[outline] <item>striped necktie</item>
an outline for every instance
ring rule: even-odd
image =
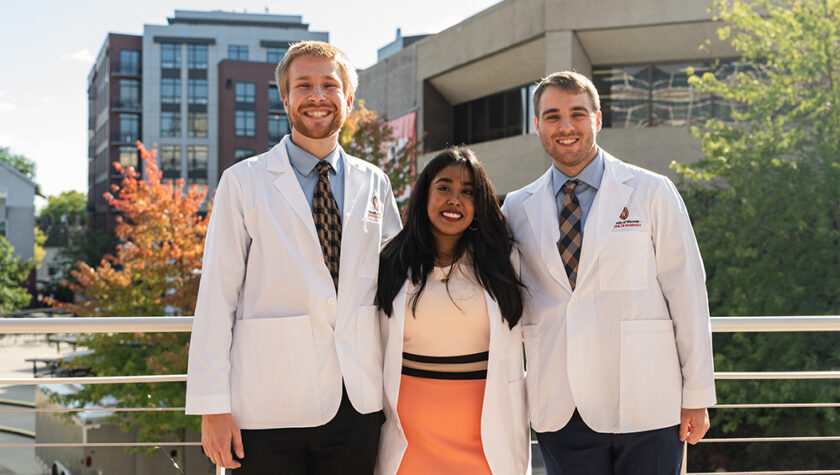
[[[319,176],[319,180],[316,187],[313,200],[313,217],[318,236],[322,249],[325,263],[332,277],[337,291],[338,285],[340,254],[341,234],[342,230],[340,214],[337,203],[331,191],[329,179],[329,171],[333,168],[328,161],[320,160],[316,166]]]
[[[559,216],[560,238],[557,244],[572,290],[575,289],[581,250],[582,239],[581,218],[581,210],[579,202],[574,192],[575,188],[582,182],[578,180],[569,180],[562,187],[560,191],[564,193],[561,204],[562,206]]]

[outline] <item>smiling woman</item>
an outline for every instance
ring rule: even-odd
[[[377,295],[384,342],[384,380],[386,399],[386,418],[377,469],[377,473],[406,475],[426,473],[526,473],[528,456],[528,425],[525,413],[521,331],[517,324],[522,312],[521,285],[510,260],[512,245],[491,184],[480,162],[468,148],[452,148],[439,153],[421,172],[410,196],[406,227],[386,245],[381,254]]]

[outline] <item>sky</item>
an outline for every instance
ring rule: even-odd
[[[87,193],[87,76],[108,32],[142,35],[143,24],[166,24],[176,10],[218,10],[242,12],[300,15],[313,31],[329,31],[330,42],[345,52],[355,67],[362,69],[375,63],[377,49],[393,41],[399,26],[404,36],[439,32],[499,2],[495,0],[424,0],[420,2],[405,2],[397,0],[358,0],[354,2],[334,0],[287,1],[145,0],[136,2],[105,0],[0,0],[0,147],[10,147],[12,153],[23,155],[37,163],[36,180],[45,196],[72,190]],[[36,198],[36,207],[44,206],[44,200]]]

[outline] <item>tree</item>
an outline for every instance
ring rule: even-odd
[[[20,262],[19,258],[14,256],[14,248],[4,236],[0,236],[0,313],[5,313],[14,311],[22,308],[29,304],[31,296],[24,287],[20,286],[27,278],[32,268],[32,262]]]
[[[85,224],[87,215],[87,198],[85,194],[75,191],[65,191],[60,194],[47,197],[47,205],[39,211],[38,218],[40,224],[49,236],[48,245],[57,245],[66,244],[70,227]]]
[[[138,141],[147,177],[144,181],[132,168],[125,170],[116,163],[115,168],[125,175],[121,186],[106,194],[109,204],[121,212],[115,232],[121,241],[114,255],[106,255],[95,268],[80,261],[71,273],[73,280],[69,285],[79,296],[75,304],[59,303],[55,304],[81,316],[96,317],[121,316],[192,315],[199,281],[203,243],[209,217],[200,214],[206,193],[195,185],[183,190],[183,179],[173,183],[162,183],[154,152],[146,150]],[[95,352],[80,361],[80,365],[88,367],[98,376],[186,373],[189,335],[181,333],[134,333],[130,334],[100,334],[85,336],[83,344]],[[56,398],[65,403],[97,403],[107,396],[115,397],[120,407],[182,407],[185,402],[185,386],[182,382],[127,385],[90,385],[75,394]],[[177,413],[118,413],[113,418],[125,430],[138,429],[139,440],[153,441],[168,438],[183,439],[183,428],[199,429],[198,418]]]
[[[36,164],[31,160],[22,155],[15,154],[11,153],[9,147],[0,147],[0,161],[5,162],[29,178],[33,180],[35,179],[36,169]]]
[[[404,143],[397,143],[392,130],[387,124],[387,120],[376,112],[366,108],[363,100],[358,100],[355,109],[351,112],[340,133],[340,144],[348,154],[362,158],[381,168],[389,177],[398,204],[401,208],[407,202],[409,189],[415,178],[415,159],[420,149],[419,142],[410,140]]]
[[[694,86],[733,106],[731,121],[711,120],[695,133],[701,138],[704,158],[694,165],[677,167],[690,181],[683,186],[707,269],[711,314],[716,315],[810,315],[837,314],[840,302],[840,77],[840,0],[717,0],[712,8],[726,25],[718,31],[721,39],[729,41],[742,54],[745,68],[733,78],[723,79],[708,73],[690,78]],[[831,333],[757,333],[715,335],[715,362],[717,371],[791,371],[840,369],[840,347]],[[691,469],[773,469],[777,470],[838,468],[840,461],[836,447],[798,444],[780,451],[779,444],[749,444],[745,446],[715,444],[692,451]],[[835,408],[823,409],[713,410],[712,435],[835,435],[840,416]],[[725,381],[718,383],[719,400],[725,403],[768,402],[823,402],[840,400],[840,386],[831,381]]]

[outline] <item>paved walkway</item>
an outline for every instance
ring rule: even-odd
[[[61,352],[57,351],[55,344],[48,343],[45,335],[0,335],[0,378],[32,378],[32,364],[24,360],[31,357],[59,356],[68,354],[73,351],[70,345],[61,345]],[[34,448],[0,448],[0,475],[40,475],[47,472],[35,458]],[[34,413],[0,412],[0,425],[35,432]],[[34,402],[34,385],[17,385],[15,386],[0,386],[0,399],[29,402]],[[34,439],[23,436],[0,431],[0,444],[34,443]],[[17,407],[0,403],[0,409],[13,408]]]

